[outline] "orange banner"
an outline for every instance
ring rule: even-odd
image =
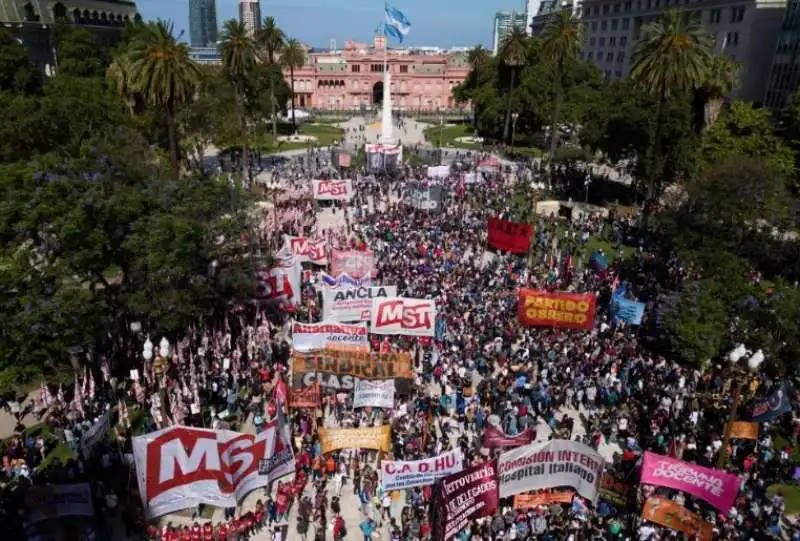
[[[543,290],[521,288],[519,292],[518,317],[521,324],[528,326],[545,326],[578,329],[592,329],[596,305],[596,297],[591,294],[574,294],[558,292],[551,293]]]
[[[533,494],[519,494],[514,496],[513,505],[513,509],[525,509],[534,508],[541,505],[560,504],[570,504],[575,494],[574,490],[556,490],[552,491],[545,491]]]
[[[759,423],[743,421],[736,421],[730,424],[730,437],[734,439],[740,439],[757,440],[759,433]]]
[[[316,381],[312,386],[304,389],[289,389],[289,408],[317,408],[320,404],[320,390],[319,385]]]
[[[656,497],[652,497],[647,499],[643,508],[642,517],[644,519],[691,536],[696,536],[699,541],[712,541],[713,533],[713,526],[696,515],[673,501]]]
[[[343,449],[372,449],[388,453],[391,449],[391,429],[389,425],[383,425],[379,427],[353,428],[346,428],[330,429],[322,427],[319,430],[319,435],[322,454],[327,453],[331,451]]]

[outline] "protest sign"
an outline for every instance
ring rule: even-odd
[[[314,384],[307,388],[303,389],[289,389],[289,408],[317,408],[320,404],[320,389],[319,384],[315,382]]]
[[[328,243],[327,239],[320,237],[316,238],[312,238],[304,236],[298,236],[284,235],[284,241],[287,246],[300,263],[312,263],[318,265],[327,265],[328,261]]]
[[[335,276],[347,273],[351,278],[358,279],[372,275],[375,264],[375,256],[373,252],[369,251],[347,250],[333,250],[331,254],[330,270],[331,274]]]
[[[723,513],[728,513],[739,491],[740,482],[738,476],[723,471],[705,467],[649,452],[645,452],[642,466],[641,483],[671,488],[689,493],[707,502]]]
[[[332,179],[330,180],[312,180],[312,184],[313,196],[315,200],[330,200],[349,201],[354,195],[354,191],[351,179]]]
[[[358,379],[381,380],[394,380],[396,391],[404,395],[409,394],[414,377],[410,353],[403,352],[378,353],[342,351],[330,349],[308,353],[295,353],[291,358],[291,368],[293,376],[293,385],[297,388],[306,388],[318,382],[322,389],[341,391],[353,390]]]
[[[605,500],[621,508],[625,508],[635,500],[636,492],[636,486],[631,484],[624,483],[620,481],[613,475],[609,473],[605,473],[601,478],[600,487],[600,498]]]
[[[80,443],[81,452],[84,459],[88,460],[91,454],[92,449],[100,442],[105,439],[108,433],[112,416],[116,408],[112,408],[107,411],[81,436]]]
[[[363,286],[354,288],[340,287],[335,289],[324,287],[323,292],[323,319],[338,322],[366,322],[370,321],[373,299],[379,299],[394,298],[397,294],[396,286]]]
[[[519,290],[518,316],[521,324],[527,326],[545,326],[576,329],[591,329],[593,325],[596,305],[596,297],[591,294],[574,294],[558,292],[552,293],[547,291],[524,288]]]
[[[497,465],[496,461],[473,466],[456,474],[442,478],[439,483],[437,494],[439,509],[438,541],[447,541],[453,538],[465,527],[476,519],[492,515],[497,511],[499,502],[497,487]]]
[[[642,519],[652,522],[683,533],[691,538],[695,538],[701,541],[711,541],[713,537],[713,525],[703,520],[697,515],[689,511],[674,501],[656,497],[647,498],[642,511]]]
[[[533,230],[531,224],[513,222],[497,218],[490,218],[488,221],[488,243],[490,247],[511,253],[520,254],[526,254],[529,250]]]
[[[369,351],[368,333],[366,323],[352,325],[335,322],[303,323],[294,321],[292,325],[292,341],[294,350],[304,352],[324,349],[329,347],[341,350],[364,351]]]
[[[757,440],[759,433],[759,423],[743,421],[736,421],[731,423],[729,429],[730,437],[734,439],[740,439]]]
[[[488,424],[483,433],[483,447],[490,448],[513,448],[528,444],[534,441],[536,434],[532,427],[528,427],[520,433],[514,436],[508,436],[498,427]]]
[[[398,297],[381,298],[377,297],[372,299],[370,322],[370,332],[375,334],[435,337],[436,306],[433,300]]]
[[[788,387],[784,385],[780,385],[766,400],[758,402],[753,408],[750,415],[750,419],[755,422],[766,422],[781,416],[792,410],[791,399],[791,392]]]
[[[89,483],[70,484],[33,486],[25,490],[25,505],[27,512],[27,518],[34,523],[49,519],[53,519],[68,516],[75,516],[94,517],[92,492]]]
[[[513,496],[513,508],[523,510],[537,507],[542,505],[561,504],[570,504],[575,494],[575,490],[548,490],[532,494],[521,494]]]
[[[368,407],[374,407],[391,409],[394,408],[395,392],[395,384],[393,380],[377,381],[372,381],[361,379],[356,383],[353,401],[353,408]]]
[[[391,429],[389,425],[384,425],[379,427],[356,428],[347,428],[329,429],[322,426],[319,430],[319,434],[322,453],[327,453],[331,451],[342,449],[372,449],[385,452],[389,452],[391,448]]]
[[[432,485],[440,478],[460,472],[463,468],[463,458],[460,448],[435,457],[414,461],[400,461],[384,460],[380,461],[381,486],[384,491],[399,490],[422,486]]]
[[[498,467],[500,490],[500,498],[531,491],[560,487],[570,487],[576,490],[578,494],[595,503],[598,496],[598,485],[605,461],[599,453],[587,445],[575,441],[565,440],[553,440],[546,442],[536,443],[505,452],[499,458]]]
[[[443,186],[430,186],[426,188],[410,188],[408,195],[408,204],[417,210],[436,211],[442,210],[443,194]]]

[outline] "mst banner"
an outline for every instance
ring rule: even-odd
[[[294,350],[304,352],[332,348],[343,350],[360,351],[369,351],[368,333],[366,324],[349,325],[336,322],[304,323],[294,321],[292,325],[292,341]]]
[[[521,223],[513,222],[497,218],[490,218],[488,221],[488,245],[496,249],[517,254],[525,254],[529,252],[532,233],[532,226],[527,223]]]
[[[530,426],[515,436],[508,436],[498,427],[492,425],[488,425],[484,431],[482,446],[488,448],[513,448],[528,444],[534,441],[536,433]]]
[[[313,197],[317,200],[332,200],[349,201],[354,195],[352,182],[349,178],[342,180],[312,180]]]
[[[37,486],[29,487],[25,493],[25,502],[29,520],[34,523],[44,520],[70,516],[81,516],[90,517],[94,516],[92,491],[88,483]]]
[[[320,427],[319,432],[322,453],[327,453],[331,451],[343,449],[372,449],[385,452],[389,452],[391,448],[391,429],[389,425],[384,425],[379,427],[374,427],[351,429],[352,428],[331,429]]]
[[[359,379],[380,380],[394,380],[397,393],[408,394],[414,377],[411,356],[407,352],[380,353],[352,352],[333,350],[325,350],[320,352],[294,354],[291,359],[291,366],[294,387],[299,388],[309,387],[317,381],[322,389],[337,390],[352,390]]]
[[[460,472],[463,468],[463,458],[460,448],[454,450],[439,456],[415,461],[400,461],[384,460],[380,461],[381,475],[381,486],[384,491],[401,490],[422,486],[432,485],[440,478]]]
[[[321,237],[317,238],[312,238],[305,236],[298,236],[284,235],[284,240],[286,244],[298,261],[302,263],[312,263],[318,265],[328,265],[328,243],[327,239]]]
[[[498,496],[497,467],[496,460],[488,463],[473,466],[461,472],[442,478],[438,488],[439,520],[438,537],[439,541],[448,541],[456,536],[462,529],[473,521],[479,518],[490,516],[497,511],[499,500]]]
[[[347,273],[351,278],[356,279],[367,277],[372,275],[375,264],[375,257],[373,251],[343,250],[333,250],[331,256],[330,273],[335,276]]]
[[[713,535],[713,525],[703,520],[697,515],[689,511],[674,501],[656,497],[647,498],[642,511],[642,518],[649,521],[683,533],[691,538],[695,538],[699,541],[712,541]]]
[[[552,440],[547,442],[537,443],[506,452],[501,455],[498,462],[498,468],[500,488],[500,498],[531,491],[561,487],[572,487],[578,494],[595,503],[598,496],[598,487],[604,464],[604,458],[591,447],[575,441],[565,440]]]
[[[372,381],[363,379],[356,382],[353,403],[353,408],[368,407],[386,408],[390,409],[394,408],[395,392],[395,384],[393,380],[377,381]]]
[[[596,297],[591,294],[552,293],[542,290],[521,288],[519,293],[518,310],[518,316],[520,323],[526,326],[545,326],[576,329],[585,329],[590,330],[593,326],[596,304]]]
[[[397,293],[397,286],[361,286],[357,287],[342,287],[335,289],[324,287],[323,292],[323,319],[339,322],[370,322],[372,300],[376,298],[382,299],[395,297]]]
[[[401,297],[379,298],[372,298],[371,315],[371,332],[375,334],[435,337],[436,304],[434,300],[414,299]]]

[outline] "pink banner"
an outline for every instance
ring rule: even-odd
[[[483,447],[490,448],[513,448],[528,444],[534,441],[536,436],[536,432],[531,427],[527,427],[524,431],[514,436],[507,436],[500,428],[490,425],[484,430],[483,439]]]
[[[363,277],[371,276],[374,269],[375,261],[374,253],[370,251],[346,250],[333,250],[330,263],[331,267],[330,274],[337,276],[345,273],[355,279],[359,279]]]
[[[740,483],[738,476],[723,471],[705,467],[649,452],[645,452],[642,468],[641,483],[671,488],[686,492],[709,503],[723,513],[728,513],[739,491]]]

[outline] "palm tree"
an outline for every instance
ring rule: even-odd
[[[725,99],[739,84],[739,75],[742,65],[731,57],[723,54],[713,54],[710,60],[706,79],[698,90],[703,103],[703,130],[711,127],[719,116]]]
[[[555,97],[556,97],[553,115],[550,130],[550,161],[555,154],[558,138],[558,128],[560,121],[560,112],[563,101],[565,67],[568,63],[578,59],[582,42],[582,26],[579,18],[574,15],[572,9],[562,9],[552,17],[544,29],[543,44],[543,53],[545,58],[551,62],[554,70]]]
[[[698,89],[708,78],[709,67],[714,42],[713,38],[697,20],[681,9],[669,9],[663,14],[661,19],[650,23],[645,27],[643,38],[637,45],[632,58],[631,79],[657,99],[657,104],[653,136],[648,154],[650,155],[647,175],[650,181],[649,190],[653,190],[660,181],[661,167],[656,164],[660,160],[663,117],[662,114],[665,102],[670,95],[679,95]]]
[[[129,111],[133,116],[135,103],[134,96],[135,94],[132,88],[131,81],[131,63],[129,55],[124,52],[115,56],[112,62],[106,70],[106,80],[110,88],[122,97],[128,103]]]
[[[247,81],[256,63],[256,50],[255,41],[250,37],[249,32],[244,22],[231,19],[224,23],[218,47],[222,61],[223,69],[233,86],[241,116],[240,121],[242,129],[241,164],[243,181],[247,178],[248,166],[247,148],[248,144],[247,129],[247,116],[246,97]]]
[[[141,95],[146,102],[163,109],[167,123],[172,169],[176,179],[179,174],[179,145],[175,125],[175,109],[194,98],[200,77],[199,66],[189,59],[188,48],[185,44],[179,43],[173,35],[173,26],[171,22],[160,20],[154,23],[149,23],[131,44],[129,53],[130,67],[130,86],[133,91]]]
[[[474,82],[474,90],[480,87],[480,78],[483,73],[484,68],[488,62],[490,57],[488,51],[481,44],[477,45],[468,52],[467,59],[473,75],[472,79]],[[473,106],[473,117],[476,123],[479,115],[478,110]]]
[[[275,54],[280,51],[284,44],[285,40],[285,34],[276,24],[274,17],[269,16],[265,18],[262,28],[259,31],[256,37],[257,44],[261,50],[261,52],[265,57],[261,59],[271,66],[275,64]],[[274,90],[274,78],[270,75],[269,81],[272,118],[272,126],[273,138],[277,138],[277,128],[276,105]]]
[[[302,45],[296,39],[292,38],[287,41],[285,47],[281,50],[280,61],[282,67],[289,68],[290,72],[291,93],[292,97],[292,121],[293,131],[296,131],[295,106],[294,77],[294,70],[303,66],[306,58],[306,52]]]
[[[511,117],[512,96],[514,89],[516,71],[524,65],[527,59],[527,37],[523,29],[515,27],[503,42],[500,53],[500,57],[503,63],[508,67],[510,80],[507,104],[503,135],[503,141],[508,143],[510,129]]]

